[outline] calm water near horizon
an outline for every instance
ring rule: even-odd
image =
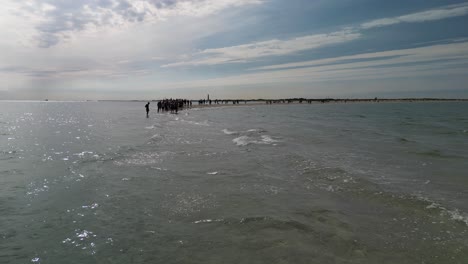
[[[128,102],[0,102],[0,263],[256,263],[468,263],[468,102],[315,104],[293,105],[254,105],[239,107],[195,108],[172,114],[157,114],[154,104],[149,118],[145,118],[144,103]]]

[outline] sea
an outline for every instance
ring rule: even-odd
[[[123,263],[309,263],[468,263],[468,102],[413,102],[244,105],[185,109],[177,114],[157,113],[154,102],[148,119],[142,102],[43,102],[1,101],[0,106],[0,264],[32,263],[52,264]]]

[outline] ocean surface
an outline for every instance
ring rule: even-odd
[[[145,117],[144,103],[130,102],[0,102],[0,263],[80,263],[330,263],[468,263],[468,103],[456,102],[434,103],[377,103],[227,106],[212,108],[195,108],[175,114],[157,114],[153,107],[149,118]]]

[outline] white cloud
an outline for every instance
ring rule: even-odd
[[[468,58],[468,42],[464,42],[460,43],[435,45],[423,47],[408,49],[394,50],[345,56],[316,60],[305,61],[296,63],[290,63],[266,66],[253,69],[251,70],[273,70],[304,67],[316,67],[334,64],[342,65],[346,65],[349,67],[353,67],[357,66],[361,67],[365,66],[367,67],[403,63],[419,63],[444,60],[455,60]],[[367,62],[356,62],[356,60],[372,60]]]
[[[163,18],[180,15],[199,17],[213,14],[230,7],[238,7],[246,5],[256,4],[260,4],[265,0],[204,0],[200,1],[179,1],[174,7],[170,8],[162,8],[159,15]]]
[[[251,69],[250,73],[228,77],[191,81],[213,75],[214,71],[210,72],[186,70],[177,67],[215,65],[265,60],[269,57],[295,55],[304,51],[361,39],[368,29],[390,24],[429,21],[467,14],[468,4],[441,8],[388,19],[377,20],[325,34],[306,35],[288,39],[273,39],[231,46],[194,51],[195,47],[214,34],[229,31],[230,26],[239,30],[240,26],[224,15],[213,15],[233,7],[255,5],[263,2],[256,0],[88,0],[75,1],[41,0],[17,1],[5,0],[0,11],[0,75],[4,81],[0,86],[0,90],[20,90],[27,86],[31,91],[41,86],[55,86],[58,91],[63,88],[64,94],[73,86],[78,92],[94,87],[102,88],[103,93],[113,91],[119,87],[122,91],[135,88],[156,93],[165,88],[178,88],[231,86],[268,85],[284,86],[296,83],[324,83],[329,80],[352,80],[458,74],[466,72],[468,48],[466,42],[443,45],[423,44],[432,46],[420,48],[370,53],[293,63],[274,65]],[[41,48],[30,43],[40,44]]]
[[[172,67],[187,66],[210,65],[243,62],[269,56],[275,56],[286,55],[317,48],[351,41],[359,38],[362,34],[349,30],[344,30],[327,34],[320,34],[304,36],[285,40],[277,40],[277,39],[235,46],[220,48],[203,50],[194,55],[192,59],[186,61],[173,63],[162,66],[164,67]]]
[[[327,34],[321,34],[305,36],[286,40],[271,40],[235,46],[203,50],[187,56],[192,59],[167,64],[162,66],[167,68],[171,67],[194,66],[212,65],[232,63],[239,63],[251,61],[263,57],[285,55],[292,54],[303,51],[318,48],[329,45],[348,42],[360,38],[363,30],[368,29],[402,23],[412,23],[439,20],[468,14],[468,4],[461,4],[459,5],[452,5],[426,11],[409,14],[397,17],[379,19],[364,23],[357,27],[345,27],[343,30]]]
[[[237,7],[262,3],[262,0],[108,0],[104,1],[100,0],[67,1],[55,0],[32,0],[24,2],[19,2],[15,0],[6,0],[1,4],[3,9],[0,13],[8,24],[15,24],[14,21],[19,21],[28,26],[28,39],[35,39],[38,46],[46,48],[53,46],[67,39],[72,39],[77,32],[86,32],[90,34],[96,34],[104,29],[113,30],[120,28],[127,28],[134,23],[149,23],[157,21],[163,21],[172,17],[186,16],[191,17],[202,17],[211,15],[232,7]],[[6,28],[0,25],[0,29]]]
[[[318,60],[299,63],[283,64],[260,68],[272,71],[258,72],[208,80],[168,84],[164,84],[165,87],[201,87],[234,86],[265,84],[286,85],[297,83],[310,83],[332,81],[355,80],[368,80],[388,78],[432,76],[455,75],[465,74],[468,69],[468,42],[464,42],[409,49],[388,51],[373,53],[369,53]],[[351,60],[374,59],[369,61],[351,61]]]
[[[401,16],[388,18],[384,18],[375,20],[361,24],[361,28],[366,29],[388,26],[396,24],[405,23],[416,23],[423,22],[440,20],[454,17],[463,16],[468,14],[468,4],[467,3],[459,5],[452,5],[426,11],[418,12]]]

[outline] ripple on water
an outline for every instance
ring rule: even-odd
[[[214,196],[210,194],[206,195],[186,193],[186,192],[175,195],[169,194],[166,199],[163,203],[162,207],[169,211],[170,214],[176,216],[188,216],[194,213],[197,213],[205,209],[218,207]]]
[[[175,154],[173,152],[165,151],[162,152],[140,152],[133,154],[129,157],[114,161],[114,164],[118,166],[133,165],[139,166],[146,165],[152,165],[161,163],[163,160],[174,155]]]

